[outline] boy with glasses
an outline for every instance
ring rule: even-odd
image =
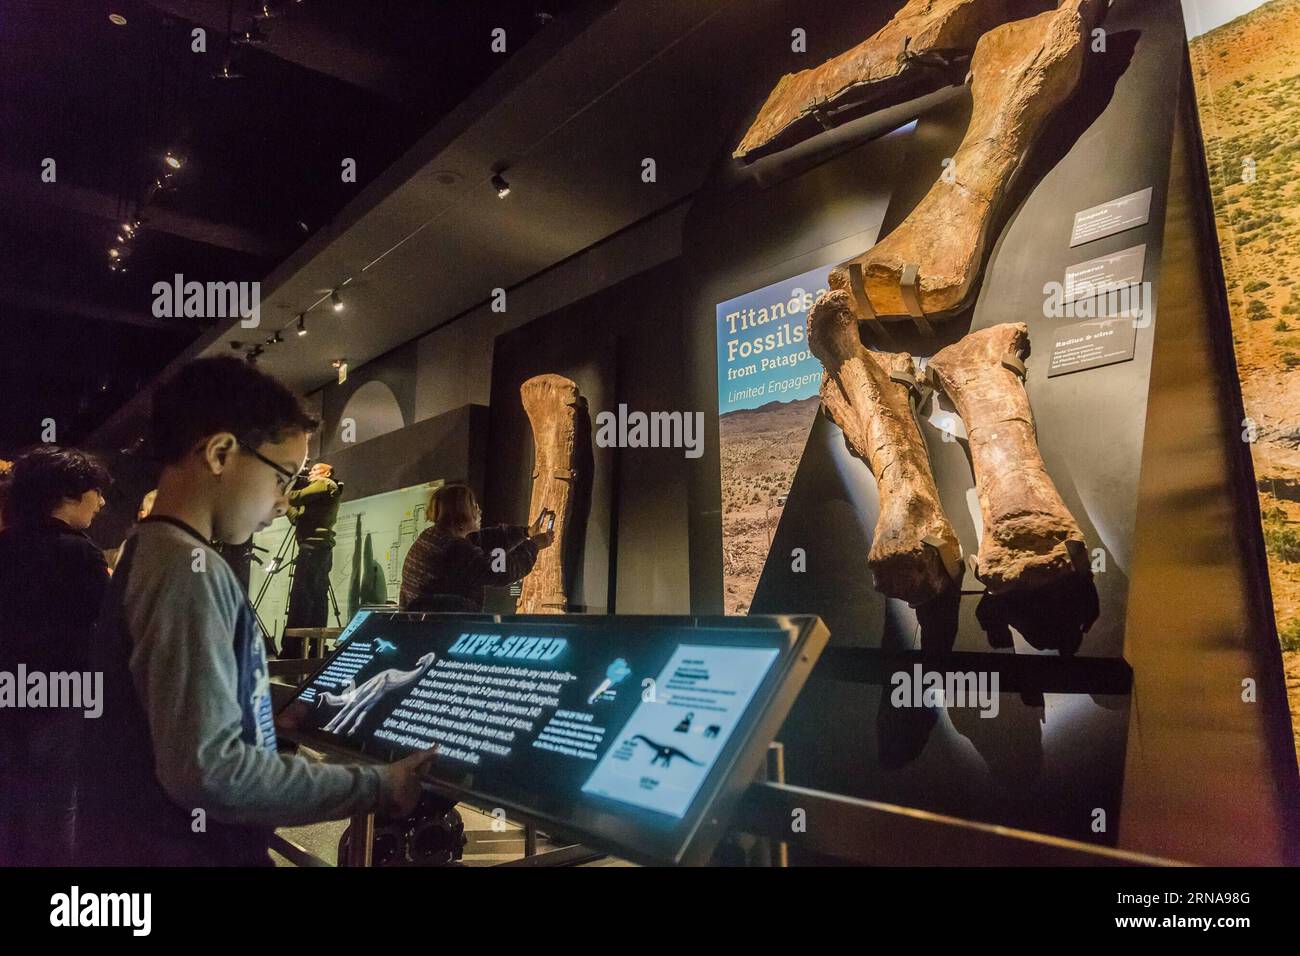
[[[192,361],[156,391],[151,425],[153,449],[163,463],[154,508],[127,541],[100,618],[95,669],[104,671],[104,715],[88,729],[78,796],[77,862],[92,865],[269,865],[267,851],[273,828],[342,818],[371,807],[402,814],[412,812],[420,796],[419,769],[432,755],[426,751],[386,767],[331,765],[277,753],[264,646],[256,618],[235,575],[209,542],[241,543],[286,511],[286,493],[306,460],[308,434],[317,424],[283,385],[236,358]]]

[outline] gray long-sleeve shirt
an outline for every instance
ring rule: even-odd
[[[389,776],[381,768],[322,764],[276,753],[265,653],[259,625],[231,568],[192,529],[168,518],[143,521],[126,545],[101,615],[93,667],[105,674],[105,713],[89,728],[79,809],[77,850],[84,862],[149,864],[264,863],[271,828],[340,818],[377,805]]]

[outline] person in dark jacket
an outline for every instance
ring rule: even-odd
[[[333,478],[333,466],[319,461],[311,469],[305,482],[298,483],[288,496],[288,518],[294,526],[298,552],[293,567],[293,579],[285,628],[323,628],[328,622],[328,592],[335,537],[334,527],[337,521],[340,503],[341,487]],[[301,658],[304,653],[303,637],[283,637],[280,658]]]
[[[8,523],[0,535],[0,670],[13,675],[21,665],[29,675],[43,674],[51,686],[87,672],[94,624],[110,577],[102,552],[84,533],[105,502],[102,493],[111,483],[107,470],[89,454],[50,445],[34,448],[15,463],[9,490]],[[6,805],[0,816],[0,864],[60,866],[71,865],[75,814],[77,749],[85,712],[74,707],[48,706],[0,712],[0,789]]]
[[[483,611],[485,586],[508,586],[522,579],[531,571],[540,549],[551,546],[554,532],[542,530],[541,518],[532,526],[502,526],[480,529],[481,511],[471,489],[464,485],[447,485],[434,490],[429,509],[434,522],[415,541],[404,562],[399,602],[402,609],[414,611],[442,610]]]

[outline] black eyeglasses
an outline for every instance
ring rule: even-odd
[[[283,480],[277,484],[277,489],[282,493],[286,492],[297,476],[295,472],[289,471],[261,454],[248,442],[241,439],[240,446],[260,461],[275,470]]]

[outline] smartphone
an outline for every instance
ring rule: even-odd
[[[553,511],[549,511],[546,528],[547,531],[553,531],[556,519],[556,513]]]

